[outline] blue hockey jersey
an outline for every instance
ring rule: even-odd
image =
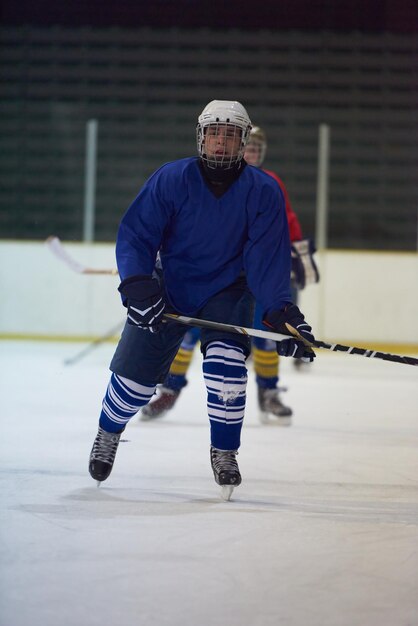
[[[288,227],[283,196],[275,180],[258,168],[246,166],[241,174],[220,198],[215,197],[202,175],[197,156],[165,164],[150,177],[123,217],[119,228],[116,249],[117,264],[121,279],[138,274],[152,275],[159,251],[163,270],[167,300],[180,314],[193,315],[215,294],[233,283],[243,270],[253,294],[265,311],[279,309],[291,301],[290,286],[291,255]]]

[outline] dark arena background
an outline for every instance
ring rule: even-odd
[[[317,173],[318,125],[328,123],[331,133],[328,242],[330,247],[390,250],[415,250],[417,245],[418,89],[418,11],[416,2],[336,0],[250,3],[185,1],[123,2],[14,2],[4,0],[1,28],[1,155],[0,228],[2,237],[43,239],[52,231],[67,239],[81,240],[86,124],[90,118],[98,121],[98,137],[95,234],[98,241],[114,241],[118,220],[144,181],[162,163],[195,153],[195,140],[192,124],[205,102],[213,98],[242,100],[254,122],[266,128],[269,145],[266,167],[278,172],[286,182],[294,206],[307,232],[314,232]]]

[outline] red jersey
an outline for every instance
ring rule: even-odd
[[[279,185],[283,193],[285,201],[285,205],[287,217],[289,228],[290,239],[292,242],[302,240],[303,238],[301,226],[297,217],[295,213],[292,209],[287,191],[285,186],[283,182],[274,172],[267,170],[262,170],[275,179]]]

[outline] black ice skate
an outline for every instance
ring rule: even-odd
[[[123,431],[119,433],[110,433],[105,431],[100,427],[99,427],[90,456],[89,463],[89,472],[93,479],[97,480],[99,484],[108,478],[112,470],[115,457],[118,448],[120,437]]]
[[[269,389],[258,387],[259,416],[261,423],[269,423],[269,415],[271,415],[278,419],[277,423],[283,426],[289,426],[291,423],[292,409],[283,404],[281,401],[278,388]]]
[[[142,421],[146,421],[160,417],[164,415],[173,408],[181,392],[162,386],[159,391],[159,396],[142,408],[140,418]]]
[[[235,487],[241,484],[241,477],[238,465],[236,459],[236,455],[239,453],[235,450],[220,450],[211,446],[210,451],[210,458],[215,480],[217,484],[221,486],[222,490],[221,495],[224,500],[229,500]]]

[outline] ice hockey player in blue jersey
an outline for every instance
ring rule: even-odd
[[[292,419],[292,409],[282,402],[279,384],[279,357],[276,350],[276,342],[261,338],[252,338],[252,349],[253,365],[256,378],[259,418],[262,424],[270,423],[270,415],[281,426],[290,426]],[[160,418],[175,406],[183,389],[188,384],[187,372],[191,362],[194,350],[200,339],[200,329],[192,328],[187,331],[167,377],[163,384],[159,386],[158,393],[140,412],[140,420],[145,421]],[[287,190],[282,180],[274,172],[263,169],[276,180],[284,196],[286,212],[292,249],[291,293],[293,302],[297,304],[298,289],[303,289],[305,285],[319,280],[319,274],[313,257],[314,247],[311,241],[303,238],[301,224],[292,208]],[[253,125],[243,157],[247,164],[257,167],[262,167],[267,149],[267,137],[263,129]],[[256,304],[254,324],[256,328],[263,328],[261,317],[264,312]],[[302,362],[300,359],[294,359],[295,366],[299,368]]]
[[[242,157],[251,129],[251,120],[240,102],[215,100],[208,104],[198,118],[197,131],[198,156],[166,163],[150,177],[122,218],[117,237],[116,256],[121,281],[119,288],[123,304],[127,309],[127,321],[110,365],[112,373],[102,406],[98,432],[90,455],[89,470],[92,477],[99,482],[106,480],[111,473],[121,434],[132,417],[151,400],[158,383],[163,383],[188,327],[173,321],[163,321],[163,313],[175,313],[242,326],[252,326],[255,299],[262,305],[265,325],[290,337],[276,344],[280,355],[312,360],[315,355],[301,340],[291,335],[286,324],[297,329],[301,337],[311,343],[315,337],[296,304],[292,304],[290,288],[291,251],[284,199],[273,179],[261,170],[247,166]],[[210,429],[210,459],[216,483],[222,486],[224,497],[229,498],[233,489],[242,482],[236,458],[245,410],[247,373],[245,362],[250,352],[250,342],[247,336],[204,328],[201,333],[201,345]]]

